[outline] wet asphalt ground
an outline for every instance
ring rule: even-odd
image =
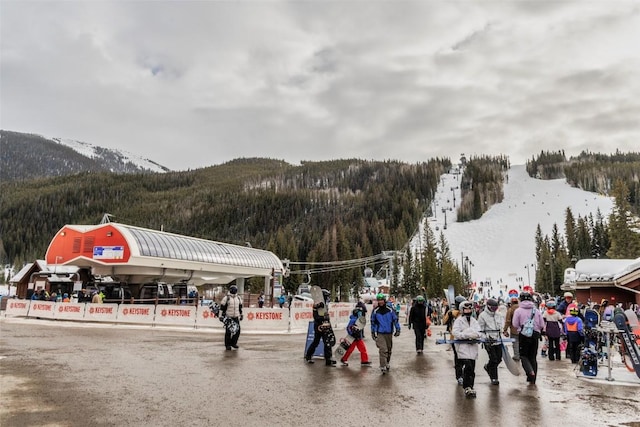
[[[0,426],[368,426],[516,426],[588,425],[593,426],[640,426],[640,380],[615,361],[611,382],[602,366],[597,379],[577,378],[572,364],[566,360],[552,362],[540,357],[537,385],[527,385],[524,378],[511,375],[501,363],[499,370],[500,386],[492,385],[482,367],[488,358],[482,348],[476,368],[476,399],[467,399],[455,380],[452,354],[447,345],[434,345],[440,327],[434,326],[434,335],[427,340],[424,354],[416,355],[413,332],[404,328],[400,337],[395,338],[390,372],[383,376],[377,367],[377,349],[367,333],[366,343],[374,367],[361,367],[357,349],[352,356],[348,367],[325,367],[322,358],[311,366],[302,361],[306,335],[241,334],[239,350],[225,351],[222,334],[202,330],[112,325],[79,325],[71,322],[1,318],[0,323]]]

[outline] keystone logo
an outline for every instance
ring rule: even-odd
[[[161,316],[164,317],[166,317],[167,313],[167,310],[165,309],[164,308],[161,312]]]
[[[126,308],[124,309],[123,310],[123,315],[127,316],[125,315],[127,315],[129,310]]]
[[[94,308],[92,307],[91,306],[89,310],[90,314],[93,314],[94,312]]]
[[[58,309],[59,312],[62,312],[63,311],[63,307],[61,306],[59,306]]]
[[[249,314],[248,312],[248,320],[250,320],[250,321],[254,319],[255,316],[254,313],[250,312]]]
[[[300,313],[295,313],[295,319],[298,320],[299,320],[300,315],[298,314]]]
[[[203,311],[203,316],[206,320],[210,315],[208,311]]]

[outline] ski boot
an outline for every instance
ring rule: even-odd
[[[475,398],[476,396],[476,392],[473,388],[469,387],[468,387],[464,390],[466,398]]]

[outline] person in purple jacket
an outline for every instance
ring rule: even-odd
[[[527,377],[527,382],[535,385],[537,373],[537,362],[538,342],[544,329],[544,320],[541,313],[534,304],[532,295],[527,292],[521,292],[519,297],[520,302],[519,306],[514,313],[511,325],[519,331],[519,347],[521,362]],[[532,336],[528,337],[522,334],[522,327],[532,317],[534,321],[534,331]]]

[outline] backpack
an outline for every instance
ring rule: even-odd
[[[535,309],[532,309],[531,317],[528,319],[522,327],[521,332],[520,332],[523,336],[528,337],[532,337],[534,332],[534,321]]]

